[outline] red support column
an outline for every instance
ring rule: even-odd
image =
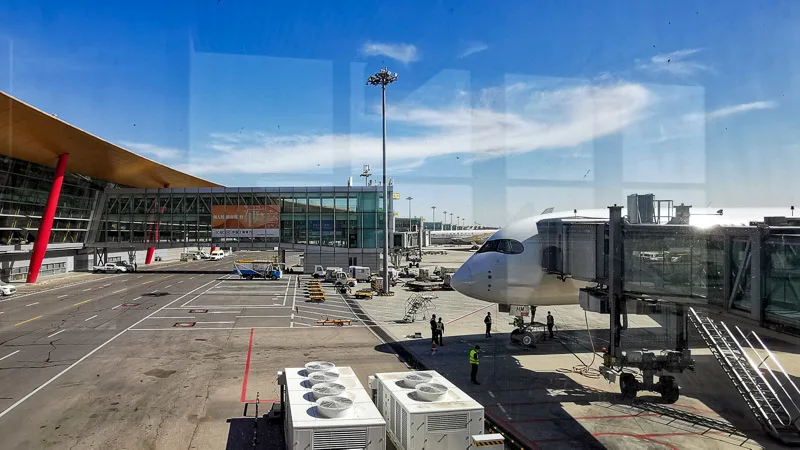
[[[146,255],[145,265],[151,264],[155,249],[155,247],[148,247]],[[159,234],[160,216],[155,225],[155,241],[158,242],[159,240]],[[164,184],[164,188],[170,188],[170,183]],[[159,210],[161,214],[165,209],[161,208]]]
[[[68,153],[59,155],[57,165],[55,171],[54,178],[41,220],[31,256],[26,283],[34,283],[37,281],[42,262],[45,256],[51,233],[53,221],[57,207],[67,163],[68,157]]]
[[[147,250],[145,264],[147,265],[151,264],[152,259],[155,251],[155,247],[149,247]]]

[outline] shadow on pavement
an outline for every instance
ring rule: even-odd
[[[254,418],[250,417],[233,418],[226,420],[230,424],[229,433],[227,441],[226,450],[279,450],[286,449],[283,425],[280,419],[268,419],[265,415],[258,418],[257,425]]]

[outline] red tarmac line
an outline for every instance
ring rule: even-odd
[[[253,342],[254,328],[251,328],[247,354],[246,363],[243,381],[240,401],[244,403],[247,402],[246,397],[246,393],[248,381],[251,358],[252,348]]]

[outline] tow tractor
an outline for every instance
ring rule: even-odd
[[[282,273],[281,266],[268,261],[240,260],[234,261],[233,273],[238,275],[243,279],[251,280],[255,278],[260,278],[272,280],[277,280],[282,278]]]
[[[510,309],[508,313],[514,317],[512,323],[515,327],[510,336],[512,343],[529,347],[535,347],[537,343],[544,337],[546,327],[544,323],[534,321],[536,309],[536,306],[520,305],[508,305]],[[530,321],[526,322],[527,317],[530,317]]]

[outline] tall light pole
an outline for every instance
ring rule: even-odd
[[[445,230],[445,227],[447,219],[447,211],[443,211],[444,217],[442,226],[442,230]]]
[[[431,224],[432,222],[433,229],[435,232],[435,212],[436,206],[431,206],[432,212],[432,219]]]
[[[386,162],[386,86],[398,80],[398,74],[390,72],[385,67],[377,73],[369,77],[366,84],[376,86],[380,85],[382,89],[382,156],[383,172],[382,177],[384,208],[383,233],[383,291],[387,293],[391,291],[389,282],[388,261],[389,256],[388,252],[389,244],[388,221],[388,206],[390,199],[388,199],[388,192]]]
[[[452,212],[448,215],[450,215],[450,230],[454,229],[453,228],[452,221],[453,217],[453,213]]]
[[[414,198],[410,196],[405,199],[409,201],[409,226],[408,230],[409,232],[412,231],[412,223],[411,206],[411,202],[413,199]]]
[[[459,229],[460,225],[460,216],[457,215],[456,218],[456,229]]]

